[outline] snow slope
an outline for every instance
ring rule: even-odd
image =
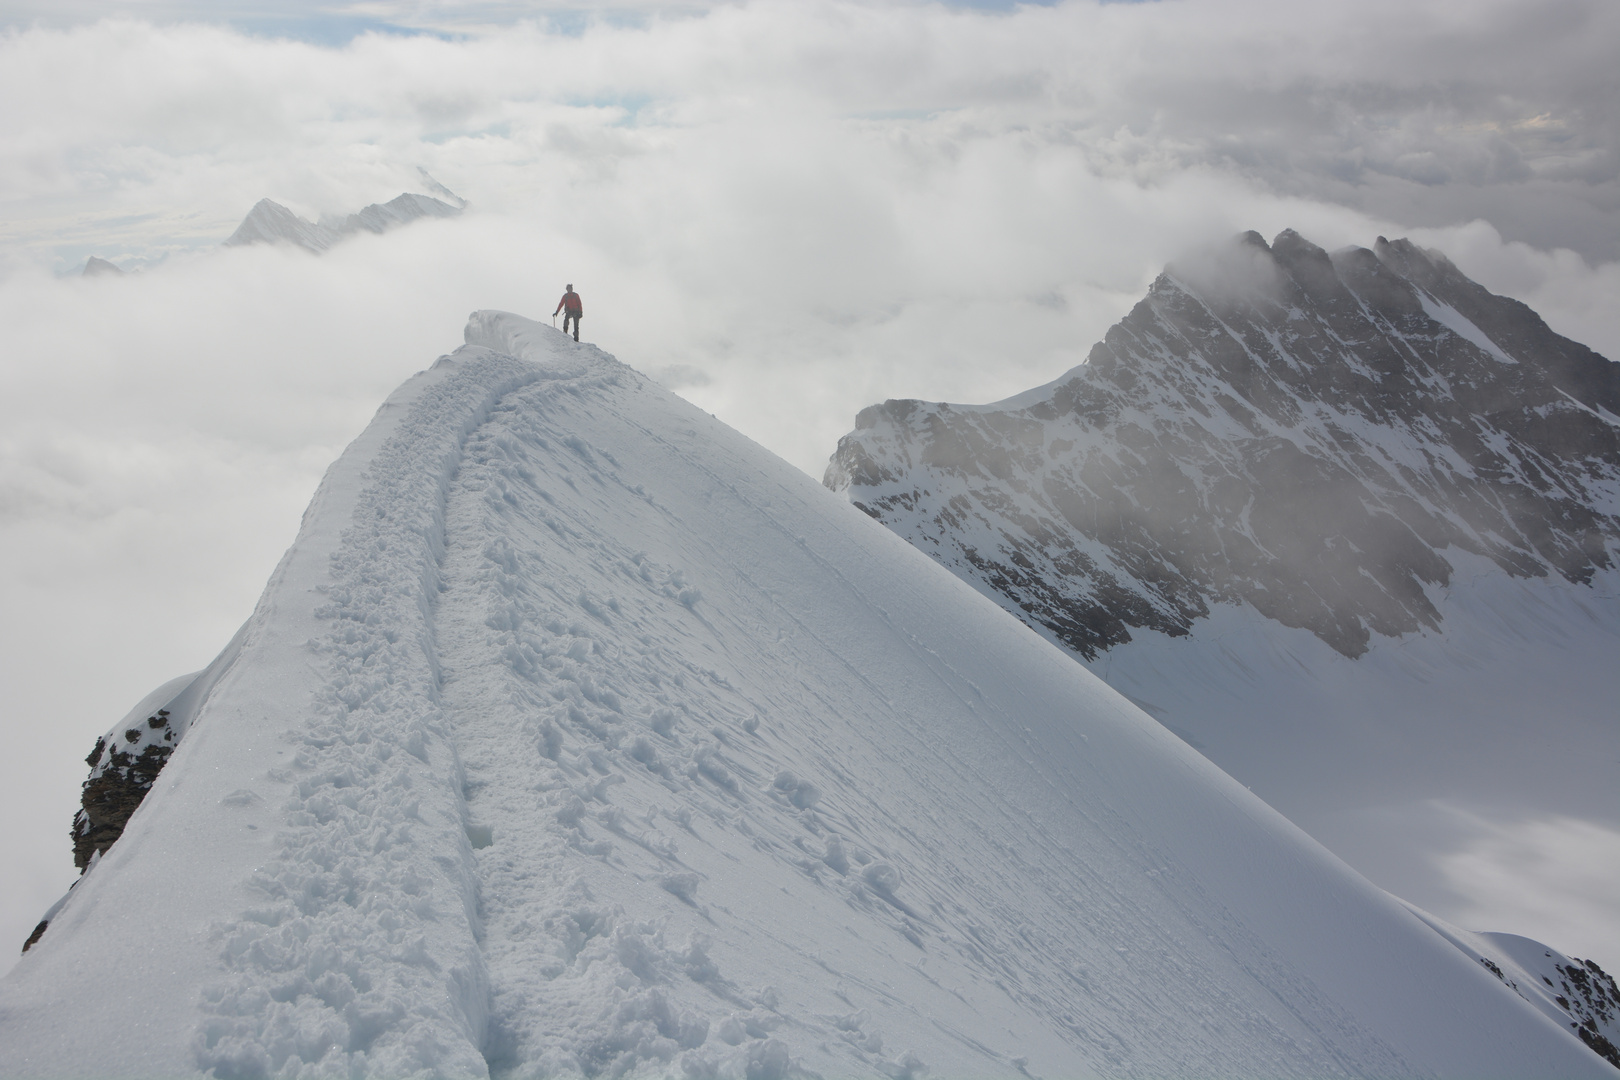
[[[1249,233],[1207,257],[1171,266],[1080,366],[1047,385],[985,407],[895,400],[865,409],[829,464],[827,483],[1080,660],[1380,885],[1458,921],[1527,912],[1536,934],[1609,964],[1620,954],[1620,875],[1599,872],[1572,894],[1569,873],[1505,864],[1488,891],[1447,868],[1503,831],[1557,827],[1620,841],[1620,803],[1614,788],[1620,728],[1620,366],[1555,333],[1525,304],[1487,292],[1441,255],[1399,240],[1329,253],[1287,230],[1271,244]]]
[[[516,316],[481,311],[468,324],[466,346],[406,383],[330,470],[289,550],[146,801],[0,987],[0,1076],[37,1076],[843,1076],[1612,1076],[1614,1071],[1457,943],[1360,877],[1061,652],[886,530],[769,453],[595,349]]]
[[[1145,633],[1086,662],[1088,667],[1373,881],[1454,921],[1527,933],[1598,961],[1612,971],[1620,954],[1620,924],[1611,887],[1572,893],[1566,881],[1534,879],[1548,865],[1504,866],[1501,883],[1457,877],[1451,861],[1504,828],[1550,821],[1620,832],[1620,804],[1612,784],[1620,747],[1615,701],[1620,700],[1620,574],[1609,570],[1585,586],[1556,579],[1515,579],[1468,553],[1447,551],[1455,567],[1451,587],[1430,589],[1444,631],[1374,639],[1368,653],[1352,661],[1306,631],[1287,628],[1242,605],[1218,605],[1183,638]]]

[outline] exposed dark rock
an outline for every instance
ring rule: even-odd
[[[1576,1033],[1587,1046],[1617,1068],[1620,1068],[1620,1048],[1605,1036],[1595,1030],[1589,1021],[1576,1026]]]
[[[1439,625],[1427,590],[1450,582],[1446,548],[1478,553],[1517,577],[1556,574],[1581,583],[1609,564],[1620,530],[1611,495],[1620,483],[1620,366],[1553,332],[1523,303],[1490,294],[1442,256],[1400,240],[1330,254],[1289,230],[1270,244],[1247,233],[1213,259],[1170,267],[1081,365],[1048,391],[999,408],[892,401],[863,410],[830,462],[825,483],[958,574],[976,581],[1085,658],[1126,641],[1140,628],[1181,636],[1216,603],[1243,601],[1288,626],[1305,628],[1348,657],[1365,652],[1373,634],[1394,636]]]
[[[175,742],[168,709],[161,709],[146,720],[144,727],[131,728],[123,733],[127,747],[100,738],[87,760],[93,771],[82,788],[81,808],[75,816],[72,827],[75,866],[83,871],[96,851],[106,852],[119,837],[172,753]]]
[[[25,953],[42,938],[49,924],[49,920],[41,920],[36,926],[23,945],[21,951]]]
[[[1547,989],[1532,984],[1522,987],[1491,957],[1476,954],[1477,959],[1512,991],[1551,1017],[1567,1024],[1572,1033],[1588,1047],[1611,1064],[1620,1069],[1620,1051],[1611,1037],[1620,1033],[1620,986],[1596,962],[1567,957],[1535,942],[1510,935],[1484,935],[1502,943],[1515,942],[1521,947],[1512,949],[1504,958],[1522,974],[1537,978]],[[1522,949],[1526,945],[1531,946],[1533,953]]]
[[[1616,1067],[1620,1069],[1620,1048],[1602,1032],[1614,1027],[1620,1013],[1620,989],[1613,978],[1592,960],[1577,960],[1572,964],[1556,966],[1565,993],[1554,998],[1572,1017],[1571,1026],[1585,1044]]]

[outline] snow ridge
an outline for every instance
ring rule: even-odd
[[[475,313],[463,348],[405,384],[328,473],[288,554],[148,798],[0,988],[0,1075],[209,1075],[218,1078],[660,1076],[761,1080],[818,1076],[1523,1075],[1605,1076],[1609,1066],[1396,901],[1368,885],[1057,649],[794,469],[597,350],[510,314]]]
[[[1091,909],[1083,917],[1047,900],[1024,899],[1020,942],[1005,940],[994,913],[1007,902],[993,883],[972,878],[995,848],[1032,849],[1021,867],[1033,886],[1064,852],[1017,836],[1025,826],[988,809],[976,828],[1000,837],[986,850],[964,837],[957,852],[939,848],[869,791],[883,776],[859,768],[859,758],[904,762],[928,736],[899,708],[880,717],[899,742],[874,737],[873,754],[839,754],[836,727],[774,690],[738,678],[770,662],[744,635],[726,640],[721,670],[694,663],[687,638],[730,622],[739,606],[695,587],[677,561],[649,554],[646,523],[684,516],[589,433],[617,426],[612,396],[544,383],[516,393],[470,441],[448,504],[451,551],[437,617],[447,643],[445,700],[454,708],[481,853],[486,953],[496,985],[489,1053],[494,1070],[617,1075],[653,1066],[700,1076],[798,1076],[805,1039],[824,1043],[816,1068],[905,1076],[951,1061],[1004,1070],[1016,1052],[970,1042],[950,1023],[895,1045],[894,1014],[849,991],[806,1010],[807,989],[830,973],[858,980],[833,944],[848,919],[891,966],[944,950],[968,977],[995,981],[1023,1009],[1051,1019],[1071,1011],[1076,972],[1098,967],[1071,944],[1082,932],[1125,941],[1133,935],[1126,912]],[[1240,923],[1214,905],[1198,912],[1160,908],[1167,920],[1194,919],[1254,964],[1247,975],[1268,984],[1288,1008],[1281,1016],[1252,1015],[1271,1069],[1316,1068],[1323,1059],[1287,1047],[1304,1038],[1332,1060],[1344,1044],[1393,1075],[1408,1067],[1296,972],[1273,962]],[[792,896],[800,929],[773,926],[777,948],[722,932],[778,892]],[[1216,971],[1189,957],[1169,998],[1193,1011],[1222,992]],[[1092,984],[1127,1009],[1166,1012],[1165,1001],[1121,982],[1120,973]],[[740,530],[761,526],[749,492],[716,490]],[[715,864],[715,848],[775,888],[741,888]],[[655,889],[665,914],[649,919],[621,900],[635,885]],[[950,789],[912,796],[941,818],[953,815]],[[781,569],[735,564],[743,593],[763,586],[753,574]],[[1105,1047],[1113,1040],[1094,1018],[1069,1022]],[[833,685],[805,685],[802,692],[833,701],[850,700]],[[1233,1060],[1231,1049],[1212,1047],[1199,1053],[1210,1064]],[[1226,1031],[1226,1019],[1204,1014],[1211,1030]],[[539,755],[514,757],[514,747],[540,747]]]
[[[460,828],[459,762],[445,729],[433,633],[424,599],[437,591],[445,490],[460,458],[461,443],[502,395],[541,374],[534,366],[477,348],[458,356],[461,378],[440,381],[416,400],[409,416],[373,457],[340,546],[332,555],[325,604],[313,612],[329,629],[310,645],[326,672],[289,764],[268,777],[289,786],[277,856],[255,872],[251,885],[264,899],[236,922],[218,925],[213,936],[232,976],[206,987],[197,1061],[220,1077],[296,1074],[305,1064],[343,1058],[345,1071],[391,1076],[431,1069],[449,1075],[478,1075],[485,1067],[476,1050],[485,1025],[488,979],[476,940],[477,917],[469,846]],[[260,798],[244,788],[239,802]]]

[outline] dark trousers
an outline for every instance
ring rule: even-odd
[[[569,332],[569,323],[571,319],[573,323],[573,337],[576,342],[579,338],[579,322],[582,315],[565,312],[564,314],[563,329],[565,334]]]

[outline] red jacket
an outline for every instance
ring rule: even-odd
[[[578,292],[567,292],[563,296],[553,314],[566,309],[567,315],[580,316],[583,312],[582,301]]]

